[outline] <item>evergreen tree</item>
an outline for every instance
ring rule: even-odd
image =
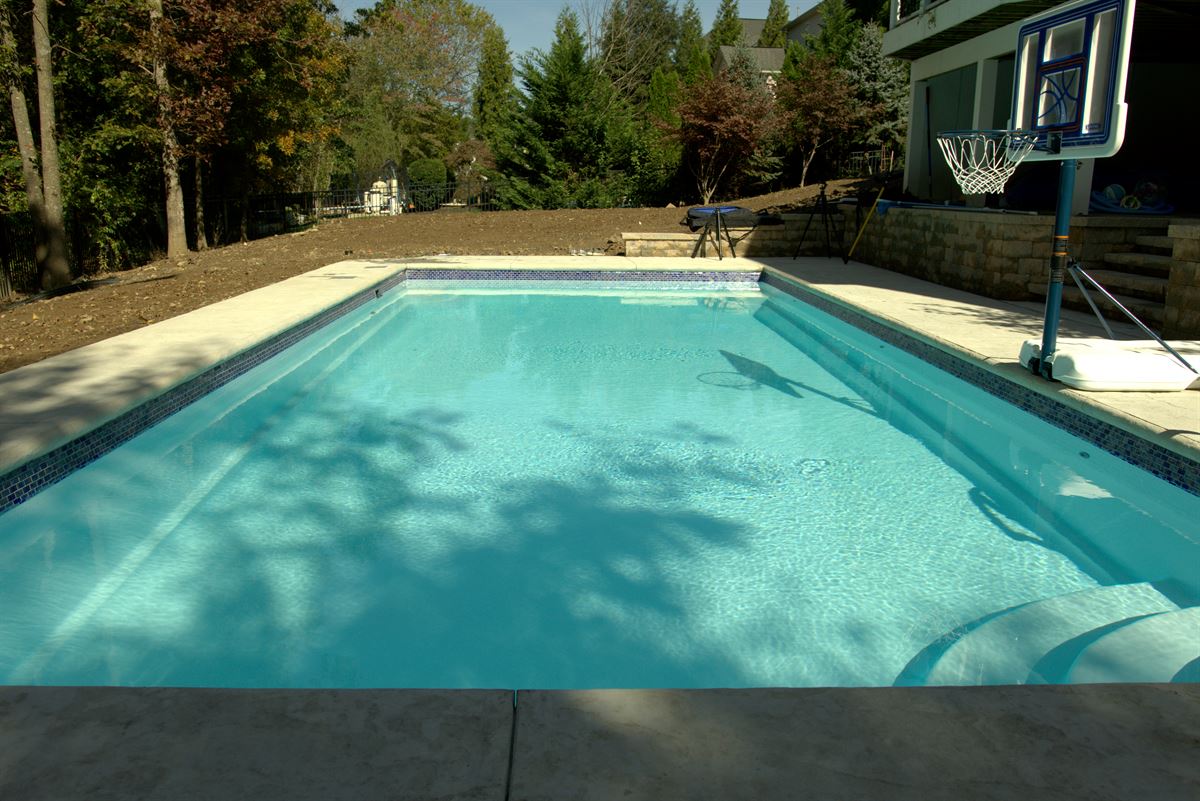
[[[579,29],[578,18],[571,9],[564,9],[558,17],[555,28],[555,38],[548,52],[537,51],[523,66],[521,77],[528,99],[524,109],[557,159],[572,165],[584,163],[597,153],[603,122],[596,105],[596,75],[586,56],[586,46]]]
[[[866,129],[861,137],[865,143],[887,148],[902,148],[907,134],[909,99],[908,63],[883,56],[883,28],[873,23],[866,24],[848,54],[848,75],[854,83],[856,96],[863,107],[870,110]]]
[[[855,19],[845,0],[823,0],[820,7],[822,20],[820,33],[809,39],[808,44],[814,52],[829,59],[838,67],[845,68],[850,50],[856,41],[861,24]]]
[[[619,175],[610,181],[610,175],[619,163],[626,162],[634,129],[632,122],[607,79],[587,57],[586,47],[575,12],[565,8],[558,17],[555,40],[548,52],[537,51],[522,63],[520,75],[526,98],[510,146],[497,154],[498,167],[516,181],[513,196],[506,202],[547,207],[612,205],[629,193]]]
[[[763,29],[756,46],[769,48],[784,47],[787,41],[786,30],[789,12],[786,0],[770,0],[767,17]]]
[[[515,107],[514,73],[506,39],[502,30],[493,24],[484,31],[479,66],[479,72],[473,99],[473,110],[477,136],[490,142],[498,138],[510,123]]]
[[[808,51],[807,45],[798,42],[794,40],[790,40],[786,43],[784,62],[781,70],[782,76],[785,80],[794,80],[798,79],[801,71],[801,63]]]
[[[847,0],[850,9],[856,19],[863,23],[874,23],[886,28],[890,5],[889,0]]]
[[[674,55],[675,69],[685,85],[691,85],[711,75],[711,59],[706,48],[701,17],[694,0],[688,0],[679,20],[679,34]]]
[[[738,0],[721,0],[713,25],[708,36],[708,50],[711,63],[715,63],[721,46],[737,46],[743,43],[744,30],[740,18]]]

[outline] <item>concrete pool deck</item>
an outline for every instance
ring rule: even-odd
[[[355,799],[865,799],[1183,799],[1200,797],[1200,685],[1116,685],[879,689],[521,691],[515,716],[511,691],[304,690],[0,687],[0,799]],[[1200,461],[1200,393],[1079,393],[1031,377],[1015,363],[1020,341],[1040,335],[1040,307],[985,299],[872,267],[838,260],[445,257],[419,260],[340,263],[0,376],[0,472],[27,460],[409,267],[474,269],[699,270],[779,269],[825,297],[857,307],[923,339]],[[1100,329],[1087,316],[1066,312],[1062,335],[1095,335]]]

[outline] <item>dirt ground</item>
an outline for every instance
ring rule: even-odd
[[[452,211],[329,221],[303,231],[207,250],[177,261],[159,260],[144,266],[79,282],[71,292],[50,297],[19,298],[0,306],[0,373],[100,340],[174,316],[348,258],[403,258],[439,254],[466,255],[568,255],[573,251],[597,251],[623,255],[622,231],[680,231],[683,208],[641,208],[473,213]],[[816,185],[732,202],[756,210],[787,211],[803,206],[817,195]],[[848,191],[847,181],[829,187],[831,192]]]

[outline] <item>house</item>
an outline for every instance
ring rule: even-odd
[[[911,114],[906,156],[905,189],[914,196],[935,201],[963,199],[934,140],[937,131],[959,129],[1008,129],[1010,112],[1017,32],[1025,18],[1062,4],[1062,0],[891,0],[888,29],[884,38],[884,54],[911,62]],[[1090,192],[1116,183],[1131,189],[1142,181],[1159,184],[1178,210],[1200,211],[1200,193],[1195,192],[1200,174],[1194,159],[1180,158],[1171,130],[1187,113],[1179,103],[1200,83],[1200,50],[1193,44],[1200,27],[1200,4],[1192,0],[1139,0],[1134,18],[1132,51],[1126,100],[1130,109],[1124,145],[1118,154],[1108,159],[1082,161],[1077,177],[1074,212],[1086,213]],[[1016,208],[1045,209],[1052,205],[1056,183],[1055,162],[1020,166],[1006,188],[1005,203]]]
[[[767,77],[768,81],[773,83],[782,70],[786,48],[767,48],[754,46],[761,36],[766,20],[762,19],[740,18],[742,25],[742,37],[738,46],[720,46],[713,67],[718,72],[726,68],[731,63],[735,53],[740,49],[745,51],[759,72]],[[807,37],[819,34],[821,25],[820,5],[816,5],[789,22],[785,30],[788,41],[803,43]]]

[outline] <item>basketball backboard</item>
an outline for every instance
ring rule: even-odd
[[[1125,93],[1136,0],[1083,0],[1064,4],[1027,19],[1019,30],[1015,59],[1013,105],[1009,128],[1032,131],[1039,138],[1033,151],[1025,157],[1029,161],[1112,157],[1120,148],[1124,138],[1127,113]]]

